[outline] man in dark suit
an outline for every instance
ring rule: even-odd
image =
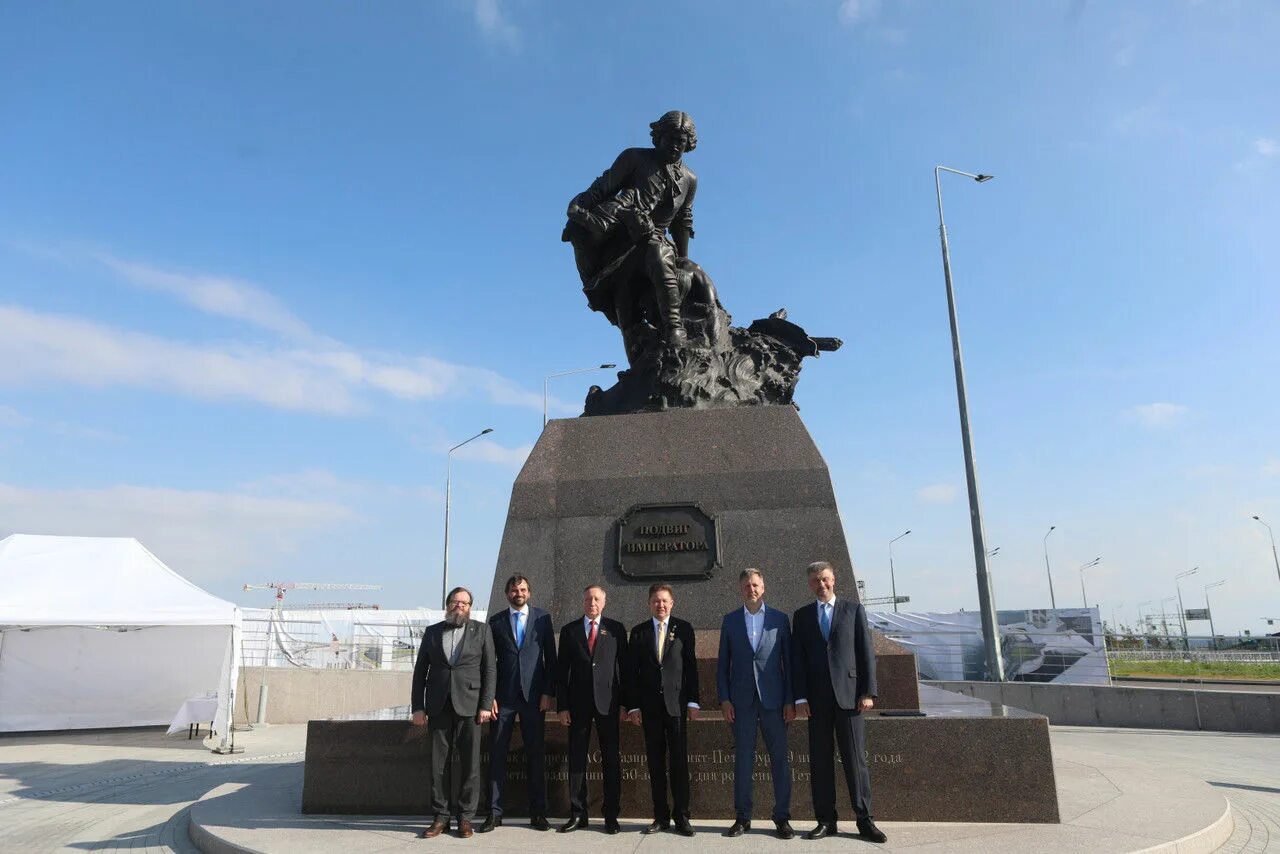
[[[562,627],[559,639],[558,663],[559,682],[557,703],[561,722],[569,727],[568,746],[569,785],[571,816],[558,830],[563,833],[588,826],[586,769],[591,727],[595,725],[602,759],[603,775],[603,811],[606,833],[617,834],[620,830],[621,768],[619,750],[619,729],[623,696],[623,668],[627,660],[626,628],[618,621],[602,617],[606,601],[605,588],[592,584],[584,590],[582,617]]]
[[[655,583],[648,589],[651,618],[633,628],[628,643],[631,664],[627,674],[636,681],[629,712],[631,723],[643,725],[655,820],[642,832],[650,834],[669,829],[673,818],[677,832],[685,836],[694,836],[689,820],[690,780],[687,751],[687,722],[689,718],[696,720],[699,713],[699,691],[694,632],[691,623],[671,616],[674,600],[672,587],[665,583]],[[668,759],[672,805],[667,806]]]
[[[791,775],[785,725],[795,719],[792,673],[790,624],[785,613],[764,605],[765,582],[758,569],[745,569],[739,579],[744,607],[725,615],[722,623],[717,669],[718,698],[724,718],[733,728],[735,748],[735,775],[734,792],[736,821],[723,835],[734,838],[749,830],[752,811],[753,768],[758,729],[762,733],[770,758],[774,796],[773,818],[778,838],[791,839],[795,835],[790,825]]]
[[[480,725],[491,720],[496,678],[496,663],[492,638],[487,624],[470,619],[472,595],[466,588],[456,587],[446,596],[446,619],[427,628],[420,646],[413,675],[411,701],[414,725],[428,727],[431,748],[432,822],[419,836],[432,839],[448,829],[450,816],[456,817],[458,837],[470,838],[480,792]],[[461,776],[459,796],[453,800],[450,770],[455,753],[461,757]]]
[[[856,591],[851,598],[836,598],[834,568],[824,560],[811,564],[807,570],[808,584],[817,601],[799,608],[793,616],[793,682],[797,714],[808,719],[812,799],[818,824],[806,837],[811,840],[837,834],[834,752],[838,746],[860,837],[871,842],[885,842],[885,834],[876,827],[871,816],[870,776],[865,759],[865,722],[861,713],[872,709],[877,693],[873,641],[863,605],[858,601]]]
[[[528,765],[530,823],[536,830],[549,831],[546,800],[544,714],[551,710],[556,690],[556,649],[551,617],[545,610],[529,606],[530,582],[524,575],[514,575],[507,581],[505,592],[510,607],[491,616],[488,621],[495,647],[497,662],[496,716],[490,730],[490,815],[477,832],[489,832],[502,824],[504,787],[506,782],[509,742],[518,716]]]

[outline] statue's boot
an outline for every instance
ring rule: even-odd
[[[669,276],[664,276],[658,287],[658,298],[662,315],[665,342],[671,347],[684,346],[688,340],[681,316],[681,306],[682,300],[678,278],[673,271]]]

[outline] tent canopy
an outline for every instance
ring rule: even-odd
[[[34,626],[130,626],[237,625],[236,605],[213,596],[175,573],[134,538],[65,537],[13,534],[0,541],[0,625]]]
[[[14,534],[0,541],[0,706],[0,732],[167,724],[188,697],[218,696],[214,728],[226,737],[240,651],[241,617],[237,606],[203,591],[174,572],[133,538],[60,537]]]

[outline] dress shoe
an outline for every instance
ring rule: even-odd
[[[859,838],[875,843],[884,843],[887,839],[886,835],[875,825],[871,817],[868,816],[857,820],[857,828]]]
[[[569,820],[558,828],[557,832],[562,833],[568,833],[588,826],[588,818],[584,815],[582,816],[571,816]]]
[[[668,830],[670,826],[670,821],[664,822],[655,819],[652,823],[642,830],[642,834],[649,835]]]
[[[807,833],[805,838],[809,840],[815,840],[837,835],[837,825],[834,823],[819,823],[815,828]]]
[[[426,839],[438,836],[448,829],[448,823],[437,820],[418,834],[418,838]]]
[[[550,825],[545,816],[539,815],[533,815],[530,820],[530,827],[539,831],[550,831]]]
[[[750,829],[750,821],[738,819],[721,835],[727,837],[738,837]]]
[[[605,834],[616,835],[620,833],[620,825],[617,819],[606,819],[604,825]]]
[[[472,837],[473,833],[472,822],[465,820],[460,820],[458,824],[457,836],[464,839]]]
[[[794,832],[788,820],[775,821],[776,830],[775,834],[779,839],[788,840],[794,838]]]
[[[687,819],[675,819],[675,824],[676,832],[683,836],[690,837],[695,836],[695,831]]]
[[[491,814],[479,828],[475,828],[477,833],[486,833],[490,832],[496,828],[502,826],[503,822],[502,818]]]

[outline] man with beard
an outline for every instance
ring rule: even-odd
[[[659,581],[648,589],[651,618],[633,628],[628,643],[631,665],[628,669],[636,681],[630,713],[631,722],[643,725],[654,815],[654,820],[642,833],[653,834],[669,828],[673,818],[677,833],[687,837],[695,835],[689,820],[690,784],[687,749],[688,720],[699,717],[699,690],[694,631],[691,624],[670,615],[674,604],[673,588]],[[668,769],[672,801],[670,807],[667,800]]]
[[[427,726],[430,740],[433,821],[419,836],[433,839],[449,828],[450,815],[457,819],[457,836],[469,839],[480,793],[480,725],[491,720],[496,678],[496,665],[493,641],[487,624],[469,619],[473,595],[466,588],[456,587],[446,597],[446,617],[425,630],[414,669],[411,699],[413,726]],[[458,796],[454,799],[450,772],[455,754],[460,757],[461,777]]]
[[[551,617],[547,611],[528,605],[531,593],[529,579],[522,575],[513,575],[506,583],[505,591],[510,607],[491,616],[488,622],[495,646],[497,665],[496,716],[491,726],[490,773],[490,815],[477,832],[486,833],[502,825],[504,791],[506,780],[509,742],[518,716],[527,762],[529,789],[530,826],[541,831],[549,830],[546,801],[544,715],[551,710],[556,690],[556,649]]]
[[[808,584],[817,600],[798,609],[793,616],[793,682],[797,715],[808,720],[812,800],[818,824],[805,838],[812,840],[837,835],[837,824],[834,755],[838,746],[860,838],[877,843],[886,842],[886,835],[875,826],[871,814],[870,776],[865,759],[865,721],[861,714],[873,708],[877,690],[873,641],[863,605],[858,601],[856,591],[850,599],[836,598],[834,569],[830,563],[821,560],[807,567]]]
[[[603,812],[606,833],[617,834],[620,830],[621,768],[619,750],[619,730],[623,699],[623,668],[627,659],[627,640],[625,627],[618,621],[602,617],[606,601],[605,588],[593,584],[584,590],[582,617],[562,627],[559,640],[558,661],[559,676],[558,705],[560,721],[569,728],[568,743],[569,787],[571,814],[569,820],[557,830],[563,834],[588,826],[586,769],[591,727],[595,724],[603,769]]]

